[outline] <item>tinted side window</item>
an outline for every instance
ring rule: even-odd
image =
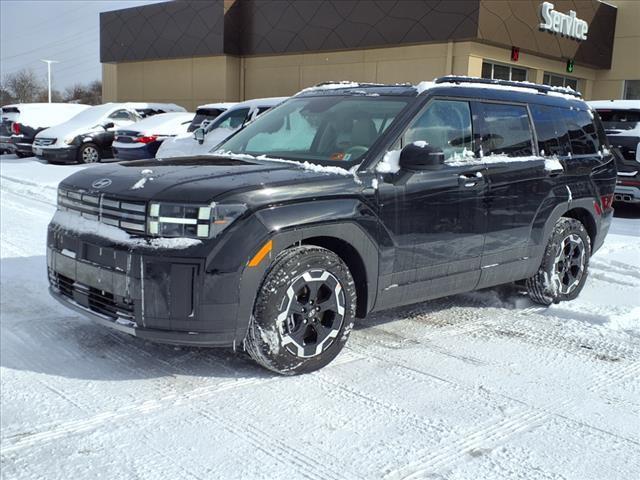
[[[246,120],[249,113],[249,108],[243,108],[229,111],[219,117],[213,122],[206,127],[207,132],[216,128],[237,128],[241,127]]]
[[[456,153],[461,154],[465,148],[472,152],[472,127],[469,103],[464,101],[440,100],[434,100],[428,104],[427,108],[414,120],[403,136],[403,145],[417,141],[425,141],[434,147],[443,150],[446,159],[453,157]]]
[[[565,109],[564,112],[571,144],[571,148],[573,155],[595,154],[599,148],[599,143],[596,130],[591,117],[588,112],[584,111],[571,109],[572,110]]]
[[[532,104],[530,108],[537,134],[540,153],[548,156],[552,155],[565,156],[571,152],[567,127],[564,121],[564,109]]]
[[[482,103],[483,128],[481,134],[481,143],[483,155],[501,154],[511,157],[532,155],[533,151],[531,129],[527,110],[525,106],[487,103]]]

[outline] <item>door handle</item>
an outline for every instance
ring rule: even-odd
[[[470,188],[484,183],[485,179],[482,173],[478,171],[472,174],[462,174],[458,176],[459,185],[463,187]]]

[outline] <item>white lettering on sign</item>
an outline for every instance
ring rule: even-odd
[[[540,23],[540,29],[556,33],[579,40],[586,40],[588,31],[588,23],[581,19],[577,18],[575,11],[570,10],[568,15],[554,10],[554,4],[545,1],[541,4],[540,13],[543,23]]]

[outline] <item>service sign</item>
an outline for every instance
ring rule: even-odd
[[[540,30],[545,30],[578,40],[586,40],[588,31],[588,23],[581,19],[577,18],[575,11],[569,10],[568,14],[556,11],[553,3],[544,1],[541,5],[540,10],[540,16],[543,21],[540,25]]]

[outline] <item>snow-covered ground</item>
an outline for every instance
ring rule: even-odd
[[[0,356],[1,403],[0,476],[4,479],[156,479],[377,479],[632,479],[640,473],[640,215],[632,213],[616,220],[603,248],[594,256],[587,285],[578,300],[544,309],[534,305],[509,287],[456,296],[378,314],[359,323],[343,353],[330,366],[314,374],[291,378],[272,375],[246,360],[224,351],[154,345],[98,326],[51,300],[47,293],[45,261],[45,228],[55,209],[55,188],[58,181],[82,166],[49,166],[29,158],[1,157],[1,289]]]

